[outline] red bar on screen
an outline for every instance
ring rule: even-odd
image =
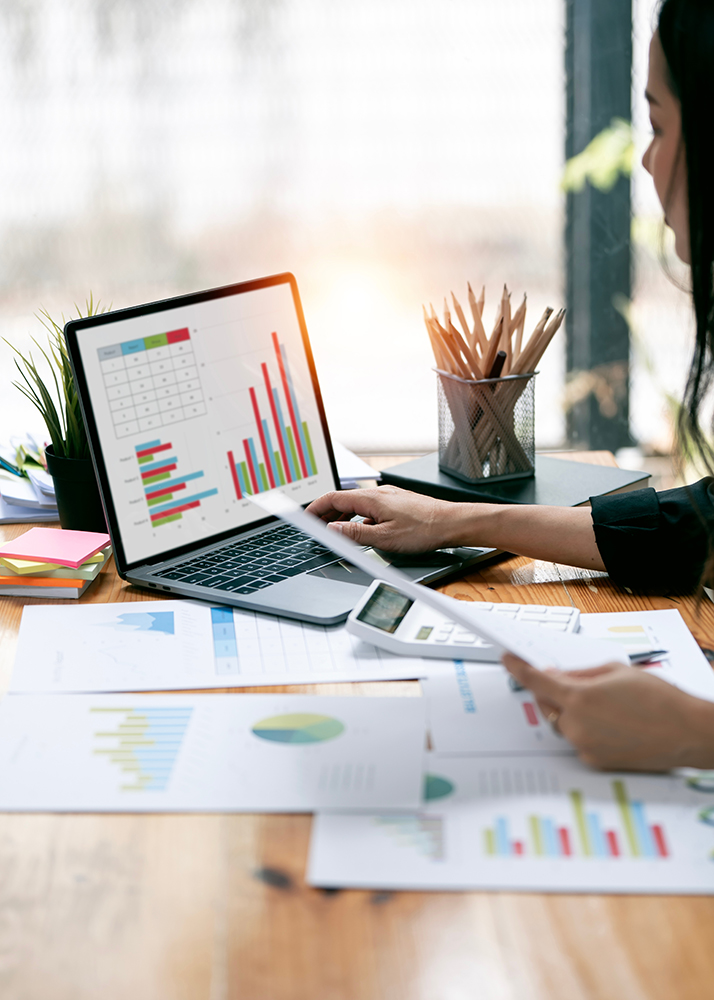
[[[651,831],[656,844],[659,857],[667,857],[670,855],[665,841],[663,828],[659,825],[651,825]]]
[[[572,845],[571,847],[569,832],[567,828],[558,828],[558,834],[562,855],[567,856],[572,856]]]
[[[519,841],[514,841],[512,847],[514,855],[524,855],[524,846],[523,842]]]
[[[159,475],[166,472],[172,471],[176,469],[176,464],[174,463],[150,471],[142,472],[141,475],[142,479],[146,479],[155,476]]]
[[[525,702],[523,705],[524,710],[528,723],[532,726],[536,726],[540,724],[533,704],[529,702]]]
[[[157,514],[151,515],[151,520],[152,522],[172,515],[181,512],[200,506],[200,501],[193,501],[193,502],[178,506],[169,508],[169,509]]]
[[[276,485],[272,470],[271,459],[267,446],[261,417],[254,388],[250,386],[249,391],[253,408],[256,423],[263,452],[266,470],[271,487],[275,488]]]
[[[272,332],[272,337],[280,372],[281,378],[291,420],[293,427],[293,435],[298,454],[301,469],[304,477],[307,478],[308,474],[301,441],[300,432],[293,405],[283,361],[282,355],[276,332]]]
[[[168,443],[159,445],[153,448],[149,448],[136,453],[136,457],[139,458],[144,457],[148,455],[152,455],[172,448],[172,444],[170,442]]]
[[[177,342],[185,341],[190,339],[190,334],[188,328],[178,329],[180,330],[171,331],[166,334],[168,344],[179,343]]]
[[[245,439],[243,441],[247,464],[253,488],[254,494],[258,494],[261,491],[258,485],[256,473],[254,467],[248,441],[249,440]]]
[[[237,473],[236,465],[233,453],[232,451],[228,451],[227,456],[228,458],[236,495],[239,500],[242,499],[242,495],[238,478]]]
[[[267,367],[266,363],[261,363],[264,379],[272,416],[277,438],[282,461],[284,475],[288,482],[292,482],[286,449],[276,407]]]
[[[613,831],[606,831],[606,836],[609,848],[610,854],[612,857],[616,857],[620,856],[620,851],[616,833]]]
[[[147,500],[167,494],[174,493],[186,488],[186,483],[180,483],[173,486],[167,486],[161,489],[156,490],[146,494],[146,498]]]

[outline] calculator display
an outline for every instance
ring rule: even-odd
[[[391,633],[395,632],[414,602],[386,584],[381,584],[376,589],[356,617],[360,621],[386,632]]]

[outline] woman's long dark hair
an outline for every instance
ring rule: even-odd
[[[692,295],[696,322],[696,344],[687,380],[678,428],[681,444],[686,452],[693,448],[709,470],[714,474],[714,449],[707,433],[700,425],[700,413],[703,402],[714,381],[714,118],[714,0],[664,0],[660,8],[658,27],[659,36],[669,70],[671,89],[680,102],[688,192]]]

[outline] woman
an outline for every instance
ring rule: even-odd
[[[712,578],[711,539],[714,535],[714,480],[706,479],[692,487],[657,494],[650,489],[608,498],[593,498],[592,509],[447,503],[393,488],[327,494],[307,508],[356,541],[391,551],[413,552],[454,544],[492,546],[528,556],[606,571],[615,579],[632,585],[665,586],[670,590],[688,590]],[[680,432],[692,440],[710,469],[714,458],[698,423],[698,413],[714,375],[714,177],[714,131],[711,120],[714,103],[714,0],[664,0],[651,44],[647,90],[653,136],[643,159],[675,237],[675,252],[691,267],[693,304],[696,320],[696,346],[685,393]],[[579,673],[541,672],[509,654],[503,662],[518,681],[533,691],[545,716],[576,748],[582,760],[597,767],[660,770],[681,766],[714,768],[714,705],[686,694],[646,672],[614,664]],[[364,515],[365,524],[341,519]]]

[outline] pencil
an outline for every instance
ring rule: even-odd
[[[488,340],[483,326],[482,317],[483,302],[480,307],[475,297],[470,283],[468,283],[468,297],[474,323],[474,328],[473,333],[478,342],[481,355],[483,358],[488,348]]]

